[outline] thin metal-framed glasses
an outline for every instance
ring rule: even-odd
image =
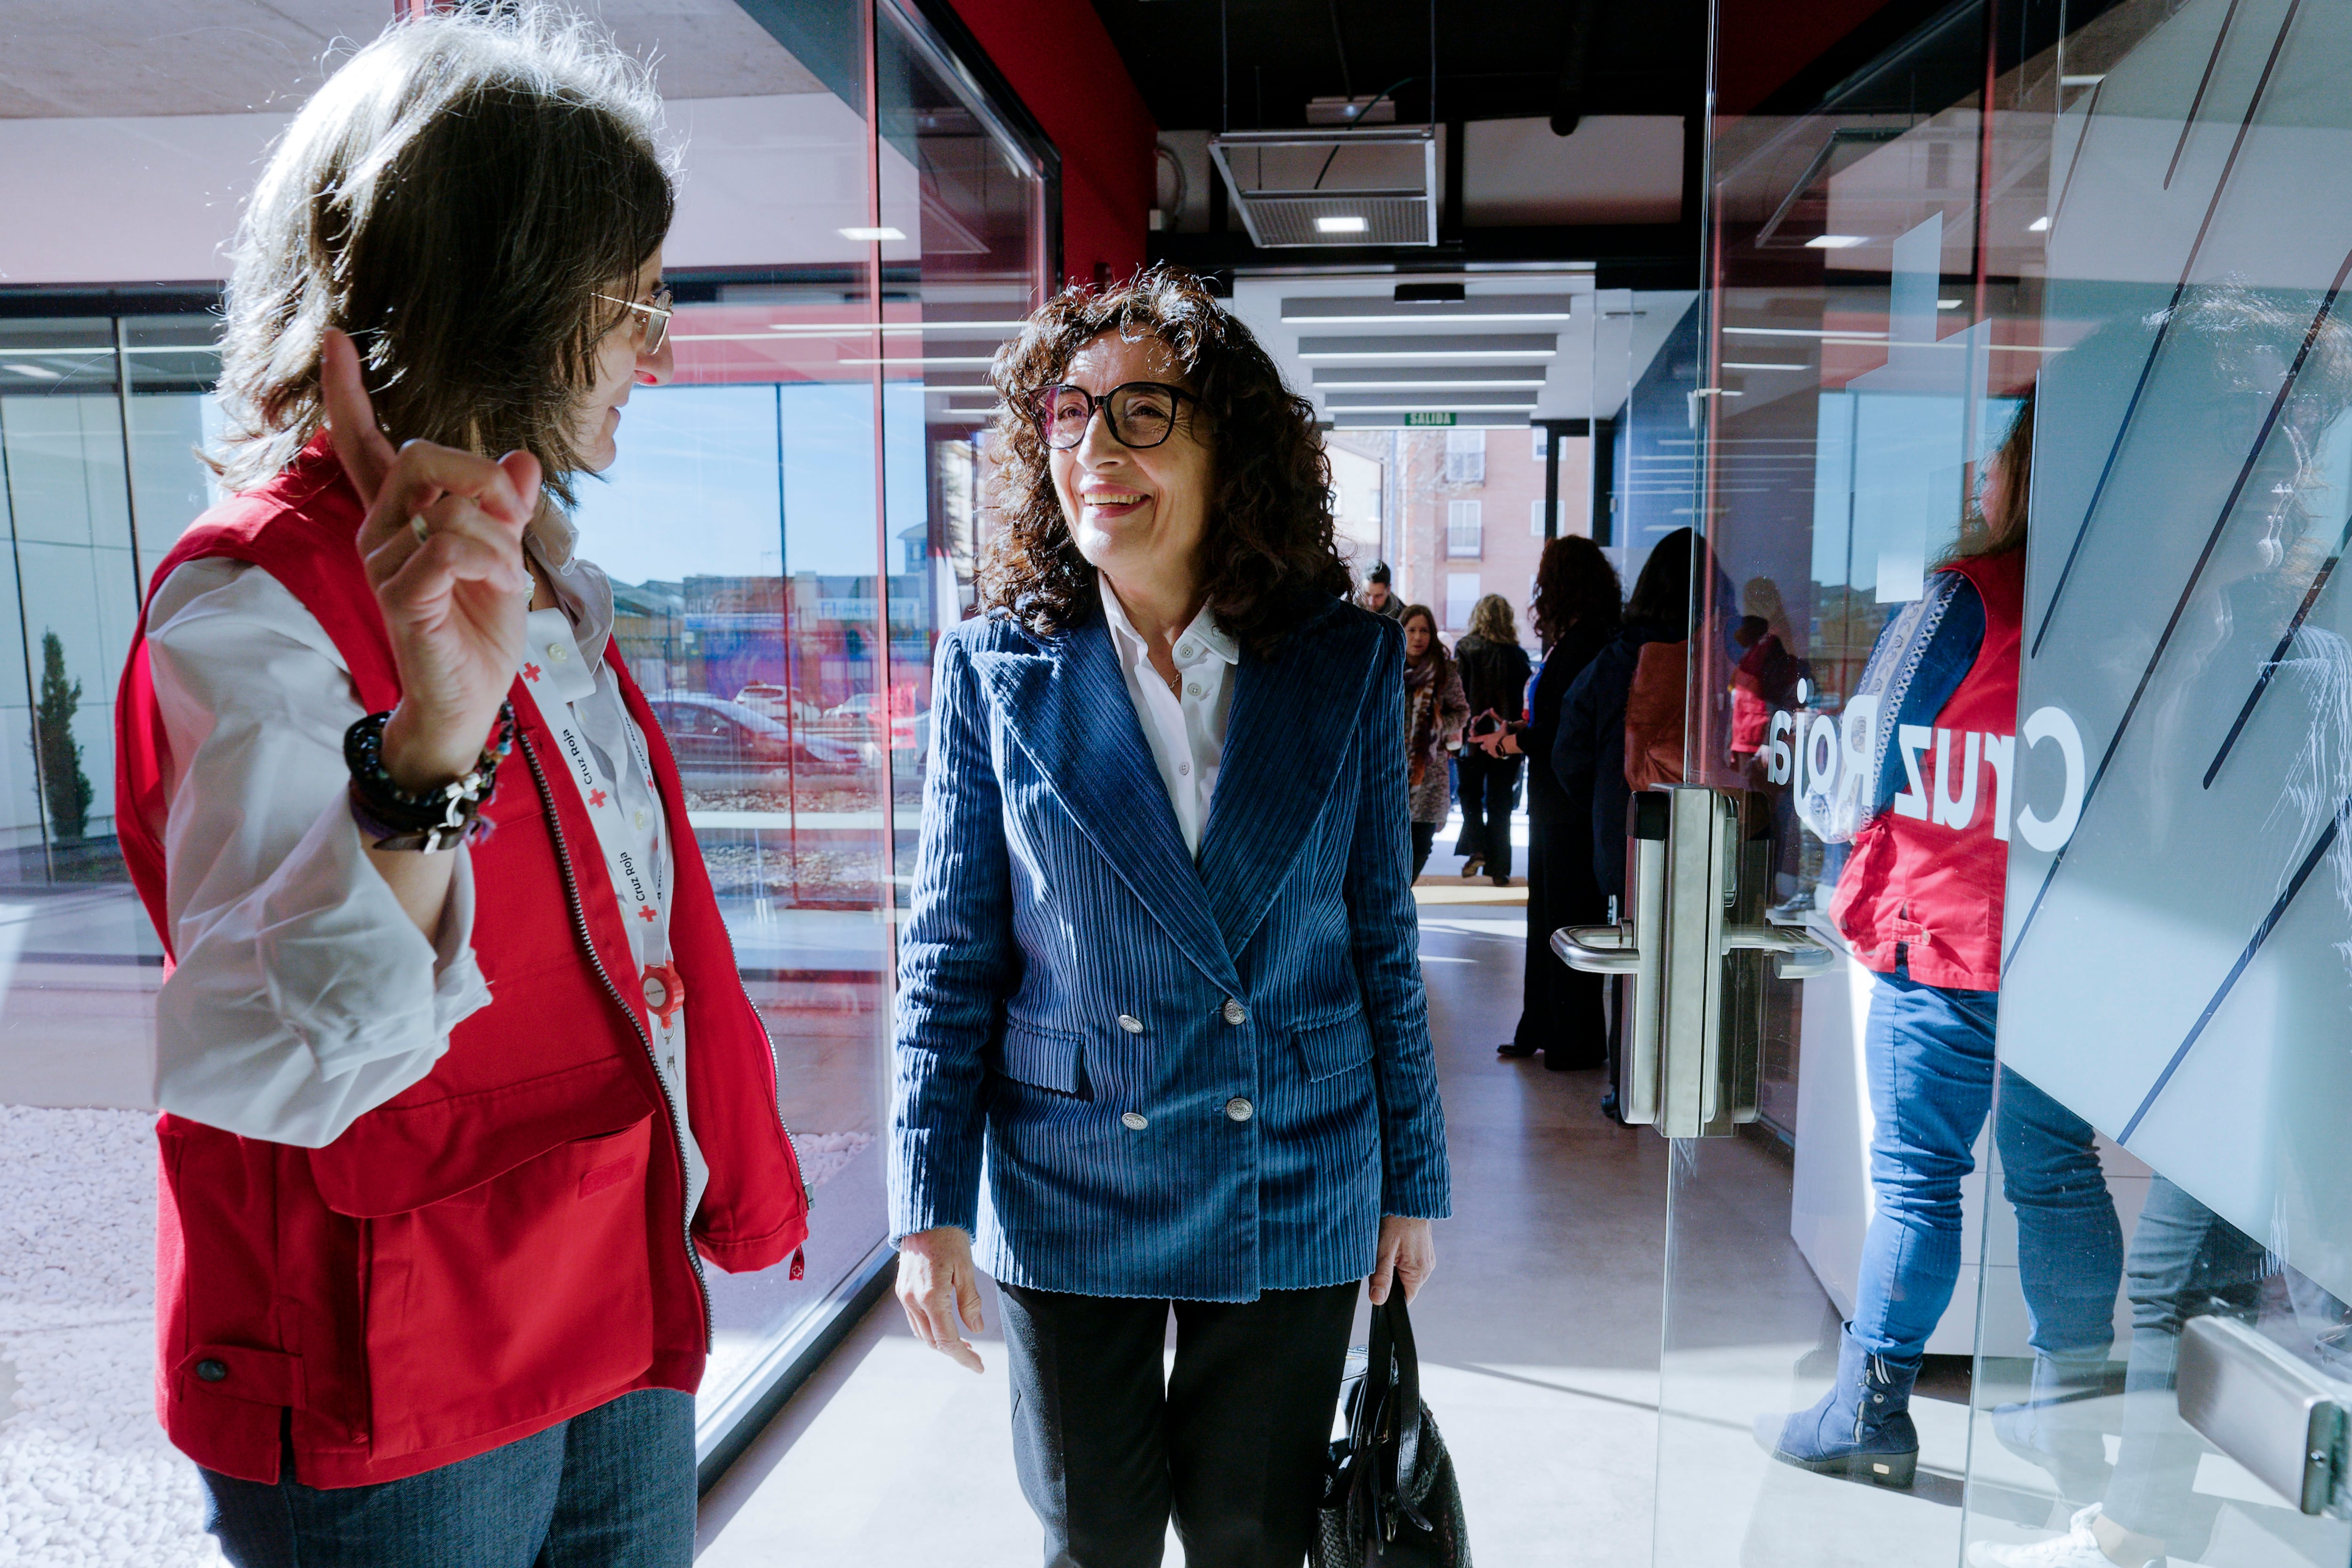
[[[1083,441],[1097,408],[1104,412],[1112,438],[1130,449],[1150,449],[1164,443],[1176,426],[1178,406],[1184,402],[1199,402],[1198,397],[1180,388],[1158,382],[1136,382],[1123,384],[1098,397],[1076,385],[1063,384],[1042,388],[1028,395],[1028,412],[1048,446],[1055,450],[1072,450]]]
[[[599,294],[593,298],[620,305],[642,315],[644,340],[641,351],[647,354],[657,353],[665,339],[673,310],[673,295],[670,287],[663,287],[656,291],[650,303]]]

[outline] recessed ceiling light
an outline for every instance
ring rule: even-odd
[[[1937,302],[1937,308],[1940,310],[1949,310],[1961,308],[1965,301],[1958,298],[1939,298]]]
[[[1810,364],[1801,362],[1765,361],[1720,361],[1723,369],[1748,371],[1805,371],[1812,368]]]
[[[1317,231],[1325,234],[1360,234],[1369,232],[1369,224],[1367,218],[1358,215],[1318,216],[1315,221]]]
[[[1845,235],[1825,234],[1813,237],[1806,242],[1807,248],[1833,249],[1843,249],[1860,246],[1867,243],[1867,236]]]
[[[842,237],[857,243],[893,242],[902,241],[907,237],[903,231],[894,226],[882,225],[878,226],[852,226],[841,228],[837,231]]]
[[[2050,219],[2046,214],[2038,218],[2027,225],[2027,233],[2047,233],[2050,227]]]
[[[23,363],[13,363],[5,367],[12,371],[32,379],[55,380],[62,379],[60,372],[46,367]]]

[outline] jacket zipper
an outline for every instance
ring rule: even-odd
[[[661,1072],[653,1044],[635,1011],[615,985],[597,952],[578,890],[566,841],[547,777],[527,736],[518,731],[517,740],[533,775],[551,831],[575,931],[598,977],[641,1040],[667,1112],[683,1192],[687,1186],[688,1166],[683,1137],[684,1122],[677,1102]],[[681,1233],[685,1252],[698,1291],[705,1322],[705,1354],[712,1349],[715,1315],[707,1278],[693,1242],[691,1210],[683,1213]]]

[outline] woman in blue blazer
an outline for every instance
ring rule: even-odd
[[[1311,405],[1291,394],[1250,332],[1188,274],[1156,268],[1120,288],[1054,299],[996,359],[998,487],[1005,530],[982,582],[991,609],[940,641],[920,854],[901,946],[890,1176],[900,1299],[919,1338],[977,1370],[958,1322],[981,1327],[975,1266],[998,1279],[1005,1306],[1018,1469],[1054,1565],[1158,1564],[1171,1516],[1196,1568],[1297,1568],[1307,1549],[1359,1282],[1413,1293],[1434,1264],[1429,1222],[1449,1212],[1448,1171],[1410,888],[1402,640],[1393,622],[1348,604]],[[1173,1371],[1161,1359],[1171,1310],[1178,1326]]]

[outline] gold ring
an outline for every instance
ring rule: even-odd
[[[430,536],[426,519],[421,515],[412,516],[409,521],[410,529],[420,543],[428,542]]]

